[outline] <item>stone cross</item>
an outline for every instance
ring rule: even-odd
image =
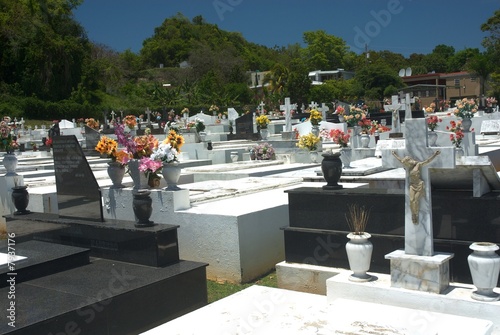
[[[290,98],[289,97],[285,98],[285,103],[284,105],[280,105],[280,110],[285,112],[285,131],[287,132],[291,132],[292,130],[291,117],[291,111],[296,108],[295,104],[291,104],[290,102]]]
[[[260,103],[258,108],[261,115],[262,113],[263,115],[264,109],[265,103],[264,105],[263,101],[260,102],[262,103]]]
[[[116,113],[113,111],[111,112],[112,120],[116,119],[115,118]]]
[[[392,95],[392,101],[390,105],[384,105],[384,110],[393,112],[392,113],[392,133],[399,133],[401,132],[400,128],[399,115],[399,111],[403,105],[398,102],[398,96],[394,95],[393,97]]]
[[[322,103],[322,105],[320,109],[320,110],[322,113],[322,117],[323,121],[326,121],[326,114],[329,110],[329,107],[325,104],[327,103]]]
[[[314,109],[316,109],[318,106],[319,105],[315,102],[313,101],[309,104],[309,108]]]
[[[151,124],[150,116],[151,114],[151,110],[148,108],[150,107],[148,107],[145,112],[147,116],[147,123],[149,127]]]
[[[123,111],[121,110],[120,112],[121,116],[121,120],[123,120]]]
[[[419,119],[411,119],[406,121],[405,144],[405,149],[388,149],[382,151],[383,166],[398,168],[403,165],[406,171],[405,196],[405,254],[424,256],[430,256],[434,255],[433,242],[431,187],[428,168],[455,168],[455,147],[448,147],[432,148],[427,145],[427,126],[425,117]]]
[[[405,120],[411,119],[412,118],[411,107],[411,103],[412,103],[416,102],[414,98],[410,98],[410,94],[408,93],[406,93],[405,98],[403,98],[402,97],[401,102],[405,107]]]

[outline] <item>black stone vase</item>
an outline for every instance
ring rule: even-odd
[[[11,195],[12,201],[16,209],[16,211],[12,214],[17,215],[22,215],[30,213],[30,211],[26,209],[29,203],[29,194],[27,190],[27,186],[16,186],[12,188],[12,193]]]
[[[342,162],[340,158],[340,152],[333,153],[326,153],[322,154],[323,158],[321,165],[321,169],[324,177],[328,184],[321,187],[325,190],[336,190],[341,189],[344,187],[338,184],[338,180],[339,181],[342,174]]]
[[[154,225],[154,222],[149,220],[152,213],[152,200],[150,196],[151,191],[143,189],[133,192],[133,209],[135,216],[136,220],[135,227],[149,227]]]

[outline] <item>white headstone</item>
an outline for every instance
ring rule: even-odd
[[[432,148],[427,146],[427,128],[426,119],[422,118],[406,120],[405,149],[387,150],[382,150],[383,166],[398,168],[403,166],[406,171],[405,202],[405,254],[424,256],[434,256],[433,242],[432,211],[429,168],[455,168],[455,147],[448,147]]]
[[[73,122],[72,122],[68,120],[64,119],[59,122],[59,128],[62,129],[67,129],[74,128]]]
[[[239,116],[238,112],[233,108],[228,108],[228,120],[232,121],[236,120]]]

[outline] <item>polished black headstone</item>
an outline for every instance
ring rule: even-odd
[[[101,194],[99,186],[84,154],[82,149],[75,136],[58,136],[53,139],[53,154],[55,175],[59,214],[62,217],[69,217],[78,218],[83,220],[104,221],[103,218],[101,202]]]
[[[371,270],[383,273],[390,273],[390,262],[385,259],[385,255],[395,250],[404,248],[404,224],[405,196],[403,190],[368,189],[360,188],[325,191],[320,188],[311,188],[305,187],[286,191],[289,198],[289,227],[284,227],[285,245],[285,260],[289,262],[348,268],[345,246],[348,240],[346,235],[350,232],[345,216],[349,205],[354,204],[364,205],[370,212],[367,230],[372,236],[371,241],[374,245]],[[479,198],[472,197],[472,191],[451,190],[432,190],[432,206],[434,245],[436,251],[456,254],[450,263],[451,281],[472,283],[466,256],[471,253],[470,244],[479,241],[500,243],[500,226],[497,221],[500,216],[500,199],[496,192],[488,193]]]
[[[235,134],[228,134],[227,137],[228,140],[235,140],[242,139],[251,140],[255,141],[260,139],[260,133],[254,133],[253,114],[247,113],[235,119]]]

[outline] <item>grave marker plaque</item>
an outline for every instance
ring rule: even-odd
[[[53,139],[53,153],[56,184],[59,212],[60,217],[70,217],[84,220],[103,221],[101,201],[101,194],[99,186],[82,150],[75,136],[58,136]]]

